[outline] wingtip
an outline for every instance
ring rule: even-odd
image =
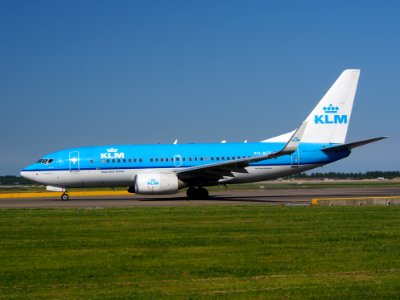
[[[391,137],[389,136],[380,136],[382,137],[377,137],[376,140],[383,140]]]

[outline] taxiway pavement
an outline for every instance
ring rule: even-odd
[[[78,197],[71,197],[69,201],[61,201],[58,194],[53,198],[36,198],[0,199],[0,209],[23,208],[33,209],[48,208],[99,208],[147,206],[188,206],[211,205],[235,205],[239,204],[252,205],[256,204],[261,205],[284,205],[288,206],[305,205],[310,205],[312,199],[328,197],[333,198],[368,197],[375,196],[400,196],[400,187],[386,187],[384,188],[323,188],[303,189],[239,190],[230,190],[214,192],[210,192],[210,199],[204,200],[187,200],[183,192],[172,196],[152,196],[130,195],[124,196],[118,195],[114,196]]]

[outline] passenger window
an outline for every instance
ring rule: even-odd
[[[219,160],[219,157],[216,157],[216,160]]]
[[[126,159],[123,159],[123,162],[126,163]]]
[[[212,162],[214,159],[214,157],[211,157]]]
[[[203,157],[200,157],[200,160],[203,161]]]
[[[158,162],[158,158],[155,158],[155,161]]]
[[[103,158],[101,161],[101,163],[104,163],[105,162]]]
[[[107,159],[107,163],[111,162],[109,161],[111,160]]]
[[[91,165],[94,161],[92,160],[90,160]]]
[[[194,160],[197,161],[197,157],[195,157]]]
[[[163,158],[161,158],[160,161],[163,162]]]
[[[150,162],[153,162],[153,158],[150,158]]]
[[[221,160],[224,160],[226,158],[222,157],[221,156]]]
[[[192,159],[193,158],[189,157],[189,161],[192,161]]]
[[[117,159],[117,162],[120,163],[121,162],[120,159]]]
[[[142,162],[142,158],[140,158],[139,161]]]
[[[167,163],[169,160],[168,158],[165,159]]]
[[[112,159],[112,162],[115,163],[115,159]]]

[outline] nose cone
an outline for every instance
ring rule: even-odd
[[[34,180],[35,173],[33,172],[38,169],[37,168],[35,165],[36,164],[30,165],[21,170],[20,175],[25,178],[30,180]]]
[[[33,176],[32,172],[26,171],[27,170],[22,170],[20,173],[21,176],[27,179],[32,180],[33,180]]]

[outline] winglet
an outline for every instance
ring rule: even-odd
[[[296,151],[301,140],[304,132],[307,126],[307,121],[304,121],[301,125],[294,133],[285,146],[282,150],[278,152],[280,155],[285,154],[290,154]]]

